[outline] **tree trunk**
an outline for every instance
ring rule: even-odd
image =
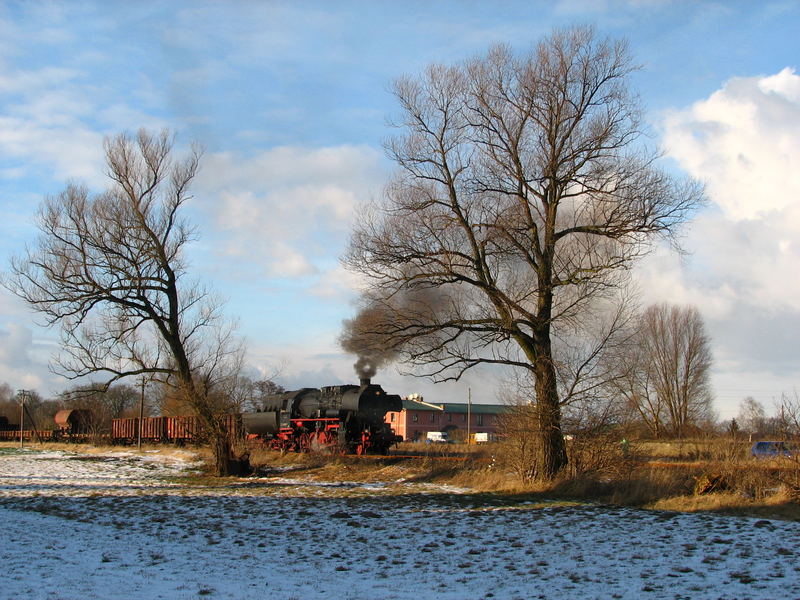
[[[225,416],[218,414],[219,407],[214,406],[213,399],[209,397],[207,390],[202,390],[194,383],[188,370],[188,361],[186,361],[186,369],[187,373],[182,376],[184,394],[186,394],[189,406],[194,407],[202,427],[202,432],[197,432],[207,440],[212,452],[213,461],[212,470],[214,475],[219,477],[230,476],[232,469],[232,455],[231,451],[232,443],[231,435],[226,426]]]
[[[561,427],[560,405],[556,373],[552,358],[551,326],[553,299],[553,258],[555,254],[555,242],[553,236],[555,229],[557,202],[554,198],[548,205],[543,257],[537,273],[539,286],[537,314],[537,324],[533,333],[535,389],[540,441],[538,460],[541,479],[552,480],[568,463],[565,444]]]
[[[557,390],[555,371],[550,356],[539,356],[535,364],[536,413],[538,424],[538,431],[540,440],[537,460],[540,477],[544,479],[552,479],[568,464],[566,449],[561,424],[560,405]]]
[[[226,420],[224,415],[214,413],[212,407],[204,407],[209,411],[205,414],[200,414],[200,418],[204,426],[204,432],[208,443],[212,451],[213,462],[212,469],[215,476],[222,477],[233,475],[234,471],[238,474],[238,469],[234,468],[234,462],[232,452],[232,432],[228,431]]]
[[[229,440],[227,435],[222,435],[217,431],[213,431],[211,434],[210,444],[212,449],[214,460],[213,468],[215,476],[222,477],[231,475],[231,461]]]

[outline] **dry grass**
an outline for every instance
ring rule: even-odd
[[[800,481],[800,461],[784,459],[766,461],[743,457],[739,445],[724,441],[631,444],[629,453],[622,457],[616,445],[607,447],[613,460],[596,459],[597,468],[579,473],[575,471],[554,482],[525,481],[502,461],[502,444],[456,447],[450,456],[447,451],[458,445],[413,445],[418,454],[412,456],[407,448],[403,455],[384,457],[361,457],[314,453],[305,454],[281,453],[263,449],[250,449],[250,459],[259,475],[285,473],[289,476],[321,481],[374,482],[424,482],[450,485],[474,491],[498,494],[524,494],[563,500],[592,501],[662,510],[718,512],[770,518],[800,520],[800,507],[796,482]],[[123,449],[80,444],[45,444],[45,448],[95,454]],[[148,446],[145,451],[164,453],[186,453],[187,449],[164,446]],[[224,479],[195,476],[194,485],[227,485]],[[200,456],[210,456],[206,450],[192,448],[192,452]],[[0,447],[16,448],[15,443],[0,443]]]
[[[402,455],[395,457],[361,457],[312,454],[281,454],[268,451],[254,452],[250,459],[263,470],[291,467],[314,479],[349,481],[403,481],[446,484],[479,492],[541,495],[557,499],[588,500],[620,505],[679,511],[712,511],[755,516],[800,520],[800,505],[777,474],[786,479],[796,469],[800,474],[800,465],[785,460],[769,461],[746,458],[749,444],[717,440],[698,440],[673,443],[632,443],[624,456],[617,444],[606,444],[607,457],[602,456],[603,448],[591,447],[594,468],[573,473],[554,482],[526,481],[502,460],[503,444],[490,444],[482,446],[430,445],[415,444],[401,449]],[[697,492],[710,487],[710,494]],[[716,481],[716,485],[708,485],[709,480]]]
[[[631,444],[628,453],[623,456],[617,444],[606,445],[607,456],[602,456],[602,448],[582,446],[583,464],[587,465],[585,453],[588,447],[593,457],[592,468],[575,472],[555,482],[524,481],[502,458],[504,449],[502,444],[457,447],[455,452],[447,452],[456,445],[415,445],[400,449],[401,457],[361,457],[312,454],[285,454],[267,451],[256,451],[250,456],[253,463],[266,470],[291,467],[314,479],[349,481],[399,481],[440,483],[482,492],[544,495],[561,499],[600,501],[618,505],[636,506],[667,510],[701,510],[800,519],[800,506],[792,502],[791,496],[775,477],[775,469],[792,467],[785,461],[763,461],[745,458],[738,445],[720,441],[693,441],[669,445]],[[721,485],[712,493],[696,494],[698,484],[709,478],[719,478]],[[658,454],[672,456],[672,460],[653,461]]]
[[[650,460],[674,460],[687,461],[710,460],[741,460],[748,457],[751,443],[744,440],[733,440],[726,438],[702,438],[667,441],[659,441],[645,440],[636,442],[637,451],[644,457]]]
[[[112,452],[137,452],[137,446],[115,446],[99,444],[54,442],[45,442],[44,444],[34,443],[26,443],[24,448],[38,450],[54,450],[82,454],[102,454]],[[142,444],[142,453],[158,454],[167,456],[171,455],[184,457],[188,454],[196,456],[201,460],[211,456],[210,451],[203,447],[191,447],[191,448],[160,444]],[[0,442],[0,449],[19,449],[19,442]]]

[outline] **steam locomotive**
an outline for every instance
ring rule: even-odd
[[[372,384],[369,379],[361,379],[360,385],[344,385],[302,389],[269,396],[265,400],[261,412],[241,414],[242,424],[250,439],[262,439],[272,448],[284,451],[317,451],[326,450],[360,454],[371,452],[382,454],[401,440],[383,420],[387,412],[403,410],[400,396],[387,394],[380,385]]]

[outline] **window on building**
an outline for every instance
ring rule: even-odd
[[[413,422],[417,422],[418,420],[418,414],[414,413],[413,415],[412,413],[412,420]]]
[[[452,416],[454,416],[450,413],[448,413],[447,418],[448,422],[452,422]]]
[[[431,412],[429,416],[429,421],[432,423],[434,423],[436,419],[436,414],[433,412]]]
[[[466,422],[466,414],[462,414],[462,422]]]
[[[478,426],[482,426],[484,424],[483,421],[483,414],[478,414],[477,417],[477,424]]]

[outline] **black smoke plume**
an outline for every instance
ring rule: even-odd
[[[452,300],[442,287],[432,287],[415,286],[396,291],[387,299],[378,298],[365,293],[361,298],[359,311],[353,319],[343,321],[343,332],[339,338],[341,348],[359,357],[354,366],[359,378],[372,378],[379,369],[399,359],[404,352],[412,353],[425,345],[423,340],[432,331],[445,315]]]
[[[388,306],[374,300],[365,302],[358,314],[353,319],[343,320],[343,331],[339,339],[341,347],[348,352],[354,354],[358,357],[354,365],[355,371],[360,379],[370,379],[375,376],[379,368],[391,363],[398,357],[399,349],[393,346],[391,331],[394,321],[394,311]]]

